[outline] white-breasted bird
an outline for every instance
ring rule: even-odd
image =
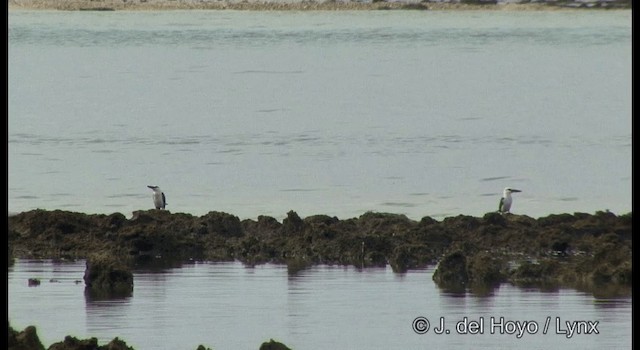
[[[520,190],[514,189],[508,187],[504,189],[502,198],[500,199],[499,206],[499,210],[497,210],[501,213],[510,213],[510,209],[512,205],[513,200],[511,196],[511,192],[512,193],[522,192]]]
[[[147,187],[153,190],[153,201],[156,209],[164,209],[167,204],[165,195],[162,191],[158,186],[154,186],[148,185]]]

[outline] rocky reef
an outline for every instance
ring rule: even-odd
[[[128,347],[124,341],[120,340],[116,337],[106,345],[98,346],[98,342],[96,338],[92,338],[81,340],[71,336],[66,336],[64,340],[50,345],[47,350],[130,350],[134,350],[132,347]],[[18,332],[8,325],[8,350],[45,350],[37,334],[36,327],[32,326],[28,326],[22,331]]]
[[[519,285],[549,285],[589,287],[614,286],[631,287],[632,213],[618,216],[610,212],[559,214],[536,219],[526,216],[488,213],[482,217],[460,216],[444,218],[441,222],[427,216],[418,221],[396,214],[368,212],[356,218],[340,219],[324,215],[315,215],[303,218],[291,210],[281,222],[272,217],[264,216],[243,220],[229,213],[211,212],[200,217],[161,210],[135,211],[130,219],[121,214],[101,215],[62,211],[33,210],[9,217],[8,238],[10,258],[88,259],[86,263],[117,282],[101,280],[88,267],[85,279],[87,286],[108,290],[118,284],[125,292],[133,288],[132,279],[127,273],[128,268],[161,262],[177,266],[186,261],[227,261],[238,260],[248,265],[267,263],[288,264],[290,274],[315,264],[353,265],[359,268],[390,265],[397,273],[438,264],[433,280],[442,288],[469,288],[475,286],[489,286],[507,282]],[[118,266],[104,260],[105,254],[122,264]]]
[[[125,341],[115,338],[107,344],[99,346],[97,338],[80,339],[70,336],[66,336],[64,340],[50,345],[46,350],[136,350],[132,347],[127,346]],[[28,326],[22,331],[15,331],[9,323],[8,328],[8,350],[45,350],[37,334],[36,327],[32,326]],[[272,339],[268,342],[264,342],[259,348],[261,350],[291,350],[285,345]],[[212,350],[200,344],[195,350]]]
[[[269,342],[265,342],[260,346],[259,350],[291,350],[291,349],[282,343],[275,341],[271,338]]]
[[[27,326],[24,330],[19,332],[15,330],[8,324],[8,350],[43,350],[45,349],[40,340],[37,334],[35,326]]]

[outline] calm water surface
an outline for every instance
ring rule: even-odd
[[[79,337],[97,337],[102,345],[117,336],[137,349],[194,349],[200,344],[217,349],[257,349],[262,342],[274,338],[295,349],[481,349],[629,349],[631,345],[631,297],[596,299],[590,294],[564,289],[546,292],[504,285],[488,295],[447,293],[437,288],[431,278],[433,269],[396,274],[389,268],[359,270],[353,267],[317,266],[290,276],[285,266],[269,265],[246,267],[239,263],[198,263],[178,268],[152,272],[138,271],[134,273],[134,292],[132,298],[96,301],[84,298],[84,284],[73,282],[82,279],[85,267],[83,261],[71,263],[55,263],[48,261],[18,260],[8,273],[8,320],[17,330],[35,324],[45,347],[69,334]],[[598,334],[578,334],[568,337],[566,321],[596,321]],[[470,321],[484,320],[484,334],[459,334],[456,324],[466,318]],[[512,321],[530,321],[538,326],[537,332],[519,337],[506,324]],[[413,320],[422,316],[431,321],[431,330],[420,336],[412,330]],[[438,335],[433,332],[442,316],[450,333]],[[505,319],[505,335],[496,326],[491,333],[490,319]],[[39,278],[43,281],[39,287],[28,287],[27,278]],[[546,335],[543,328],[548,316],[551,321]],[[556,318],[560,319],[560,327],[556,327]]]
[[[631,210],[631,11],[539,12],[245,12],[225,11],[97,12],[9,11],[8,72],[8,201],[10,213],[39,208],[99,213],[123,212],[152,208],[151,193],[145,185],[159,185],[165,190],[170,211],[201,215],[215,209],[251,219],[263,214],[281,218],[292,208],[302,216],[321,213],[347,218],[372,210],[402,213],[412,218],[478,215],[495,210],[503,186],[520,188],[512,211],[533,217],[562,212],[609,210],[622,214]],[[216,349],[254,349],[271,337],[297,349],[554,348],[578,349],[629,348],[631,340],[631,298],[595,299],[592,295],[565,289],[548,292],[503,286],[488,296],[450,294],[437,289],[431,279],[432,269],[398,275],[389,270],[320,266],[289,276],[285,267],[268,265],[249,268],[239,264],[195,264],[159,272],[137,271],[133,298],[97,301],[85,299],[82,278],[85,264],[18,260],[8,273],[9,320],[17,330],[34,323],[46,346],[70,334],[108,341],[118,335],[137,349],[194,349],[200,343]],[[536,334],[489,334],[491,316],[509,321],[533,321],[540,327]],[[599,334],[568,336],[556,333],[555,317],[565,321],[598,321]],[[485,320],[485,335],[457,335],[454,324],[464,318]],[[421,336],[412,331],[412,322],[421,315],[432,321],[430,332]],[[451,334],[433,334],[440,317],[444,317]],[[40,287],[27,287],[27,278],[42,278]],[[547,335],[541,331],[548,316],[552,322]]]
[[[98,213],[124,212],[152,208],[150,185],[160,185],[167,194],[168,210],[202,215],[215,209],[251,219],[263,214],[281,218],[292,208],[302,216],[322,213],[348,219],[370,210],[403,213],[412,218],[478,215],[495,210],[503,187],[510,186],[523,190],[517,197],[512,211],[535,217],[552,213],[606,210],[621,214],[631,211],[631,11],[480,12],[381,11],[377,12],[247,12],[223,11],[108,12],[9,11],[8,120],[9,212],[18,212],[38,208]]]

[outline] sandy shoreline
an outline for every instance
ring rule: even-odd
[[[284,11],[288,10],[301,11],[372,10],[465,10],[530,11],[555,11],[562,10],[569,11],[576,9],[550,5],[542,3],[514,4],[496,4],[479,5],[456,3],[430,3],[389,2],[383,1],[366,3],[350,1],[349,2],[335,1],[318,2],[314,1],[285,2],[263,1],[194,0],[9,0],[9,10],[21,9],[38,10],[62,10],[71,11],[82,10],[105,11],[128,10],[242,10],[269,11]]]

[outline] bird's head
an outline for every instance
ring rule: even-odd
[[[505,195],[507,194],[521,192],[523,191],[519,190],[507,187],[507,188],[504,189],[504,193]]]

